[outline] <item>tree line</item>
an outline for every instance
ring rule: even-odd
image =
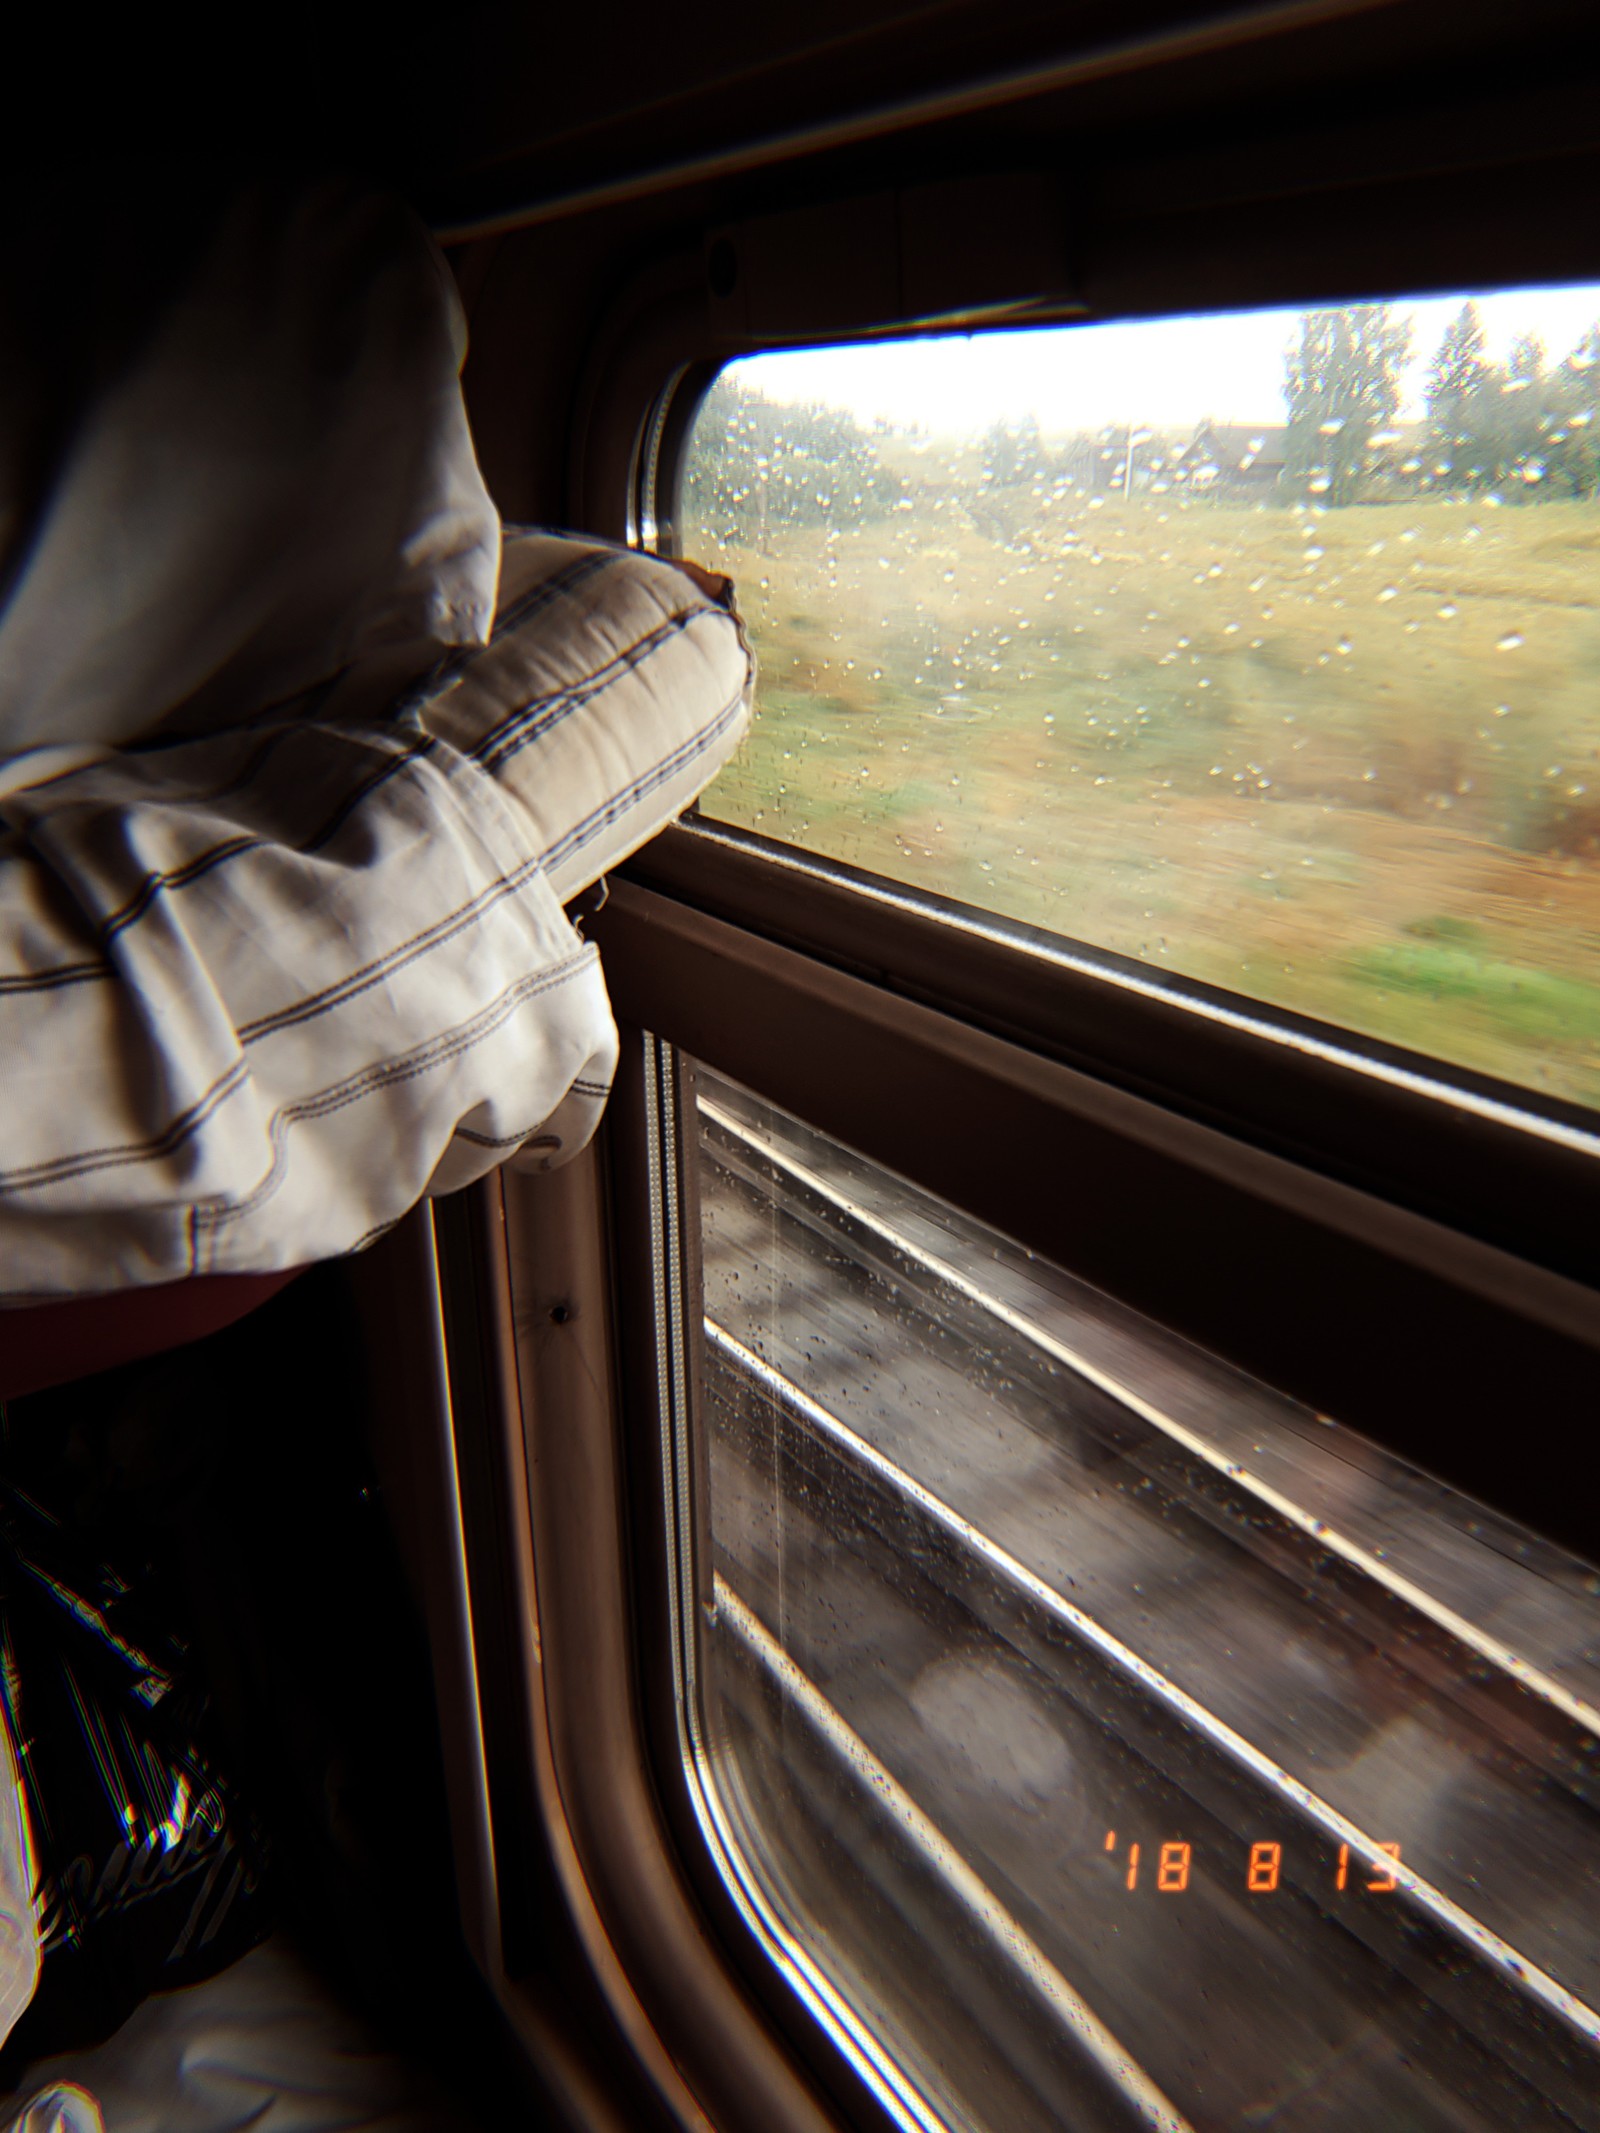
[[[1304,314],[1286,362],[1285,489],[1336,506],[1392,492],[1499,493],[1506,502],[1542,497],[1594,497],[1600,487],[1600,323],[1590,327],[1567,357],[1553,366],[1535,334],[1520,335],[1503,364],[1490,360],[1478,307],[1469,299],[1450,322],[1428,369],[1420,436],[1397,429],[1403,373],[1411,357],[1411,327],[1387,305],[1369,304]]]
[[[784,527],[850,524],[879,516],[902,498],[905,484],[881,462],[872,437],[848,411],[822,406],[781,406],[770,403],[758,392],[725,374],[715,381],[699,414],[685,477],[682,509],[691,520],[723,542],[764,544],[771,532]]]
[[[1491,360],[1478,307],[1469,299],[1451,320],[1428,367],[1421,423],[1400,423],[1403,381],[1412,356],[1412,327],[1387,304],[1364,304],[1304,313],[1286,358],[1282,467],[1273,492],[1283,502],[1307,500],[1330,507],[1422,494],[1496,494],[1505,502],[1600,496],[1600,322],[1555,364],[1535,335],[1520,335],[1503,363]],[[714,383],[698,421],[681,503],[690,519],[720,542],[763,546],[782,527],[849,525],[880,517],[908,498],[907,478],[885,462],[881,447],[893,426],[880,420],[870,429],[841,408],[770,404],[759,391],[726,374]],[[1027,498],[1153,487],[1159,492],[1206,485],[1184,438],[1122,424],[1047,441],[1035,417],[993,424],[974,448],[965,500],[976,521],[1010,537],[1025,530]],[[948,471],[938,485],[942,502],[950,489]]]

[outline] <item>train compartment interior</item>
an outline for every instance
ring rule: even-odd
[[[5,1482],[179,1591],[278,1930],[252,1987],[365,2075],[370,2122],[785,2133],[1600,2129],[1600,1534],[1587,1445],[1600,1391],[1600,722],[1600,28],[1577,6],[1333,0],[1239,9],[828,2],[795,18],[753,9],[702,35],[632,7],[603,21],[478,5],[450,33],[473,93],[438,98],[438,22],[335,14],[304,77],[286,34],[209,154],[359,165],[413,202],[444,245],[469,322],[466,404],[487,489],[508,524],[569,529],[729,573],[758,666],[752,734],[698,805],[573,908],[604,965],[622,1053],[599,1133],[559,1169],[513,1161],[189,1346],[10,1404]],[[108,2131],[149,2124],[161,2000],[104,2088]],[[38,2018],[5,2054],[12,2086],[78,2042]]]

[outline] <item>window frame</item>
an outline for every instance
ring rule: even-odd
[[[660,1392],[673,1371],[662,1294],[696,1279],[687,1089],[663,1109],[648,1030],[1083,1273],[1085,1243],[1039,1183],[1038,1139],[1095,1160],[1103,1193],[1140,1171],[1233,1238],[1242,1261],[1282,1287],[1288,1234],[1311,1255],[1309,1373],[1255,1332],[1236,1280],[1185,1312],[1185,1255],[1160,1249],[1144,1271],[1090,1260],[1117,1293],[1501,1507],[1600,1553],[1600,1533],[1572,1483],[1580,1433],[1558,1412],[1533,1459],[1504,1460],[1505,1418],[1463,1343],[1497,1326],[1524,1402],[1530,1372],[1568,1412],[1600,1389],[1600,1315],[1594,1310],[1592,1158],[1571,1142],[1582,1116],[1511,1093],[1551,1129],[1529,1137],[1495,1108],[1507,1091],[1426,1063],[1430,1093],[1401,1054],[1376,1073],[1345,1055],[1382,1047],[1269,1039],[1247,1025],[1295,1021],[1179,983],[1140,990],[1138,968],[1086,950],[1066,961],[1023,929],[969,918],[739,834],[696,823],[668,833],[625,869],[587,931],[602,947],[623,1043],[622,1068],[597,1146],[550,1178],[508,1173],[437,1211],[476,1671],[486,1685],[484,1748],[499,1915],[494,1960],[503,2000],[531,2006],[552,1981],[535,1943],[558,1915],[612,2049],[622,2048],[645,2122],[802,2132],[895,2124],[869,2069],[799,2002],[717,1870],[683,1764],[677,1696],[685,1613],[666,1603],[675,1573],[693,1594],[704,1566],[668,1561],[674,1475]],[[785,341],[781,328],[707,304],[714,247],[771,248],[760,214],[698,217],[699,241],[658,243],[593,334],[569,429],[567,520],[592,532],[674,545],[671,501],[698,402],[722,363]],[[1293,252],[1276,226],[1239,243],[1212,291],[1217,306],[1362,292],[1360,258],[1384,286],[1450,286],[1484,186],[1476,174],[1453,205],[1456,251],[1380,236],[1350,261],[1350,230],[1417,197],[1416,173],[1364,170],[1322,210],[1316,241]],[[1429,1384],[1436,1407],[1472,1431],[1418,1433],[1402,1399],[1363,1398],[1353,1363],[1400,1296],[1410,1297],[1451,1370]],[[1120,315],[1193,307],[1208,260],[1159,241],[1114,252],[1102,282]],[[1009,293],[1028,323],[1083,315],[1079,290],[1041,294],[1031,266]],[[866,304],[824,320],[829,337],[916,330],[927,322]],[[681,1218],[665,1238],[654,1227],[667,1112]],[[873,1047],[896,1101],[840,1067],[850,1038]],[[1512,197],[1539,198],[1538,156],[1516,149]],[[693,1433],[697,1384],[691,1356],[670,1426]],[[817,210],[823,232],[852,211],[849,183]],[[987,1157],[952,1119],[993,1122]],[[1515,230],[1495,225],[1486,256],[1515,257]],[[977,276],[981,245],[957,246],[951,272]],[[1007,303],[986,283],[986,311],[1003,322]],[[1173,1031],[1194,1040],[1173,1072]]]
[[[729,922],[624,874],[595,925],[619,1013],[870,1158],[1321,1413],[1592,1558],[1600,1551],[1568,1419],[1600,1400],[1600,1322],[1591,1288],[1382,1196],[1294,1161],[912,995],[878,932],[857,950],[879,958],[872,979]],[[1534,1454],[1506,1474],[1500,1446],[1509,1399],[1543,1395],[1539,1413],[1519,1413],[1519,1443]],[[925,920],[902,937],[926,954],[939,921]],[[804,912],[800,882],[785,885]]]

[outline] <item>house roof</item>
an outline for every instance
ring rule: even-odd
[[[1279,468],[1284,464],[1286,430],[1283,425],[1252,425],[1216,423],[1206,419],[1199,424],[1184,454],[1189,459],[1211,459],[1224,472],[1245,472],[1256,466]]]

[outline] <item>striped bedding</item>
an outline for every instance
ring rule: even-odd
[[[361,1248],[426,1194],[463,1187],[533,1136],[548,1162],[568,1158],[593,1132],[614,1070],[616,1040],[599,963],[561,908],[690,803],[738,743],[749,717],[753,662],[731,600],[664,561],[605,544],[524,529],[507,534],[490,642],[453,651],[397,706],[363,705],[361,672],[231,730],[176,743],[102,752],[70,769],[42,750],[36,784],[15,758],[0,806],[0,1303],[100,1293],[208,1274],[270,1271]]]

